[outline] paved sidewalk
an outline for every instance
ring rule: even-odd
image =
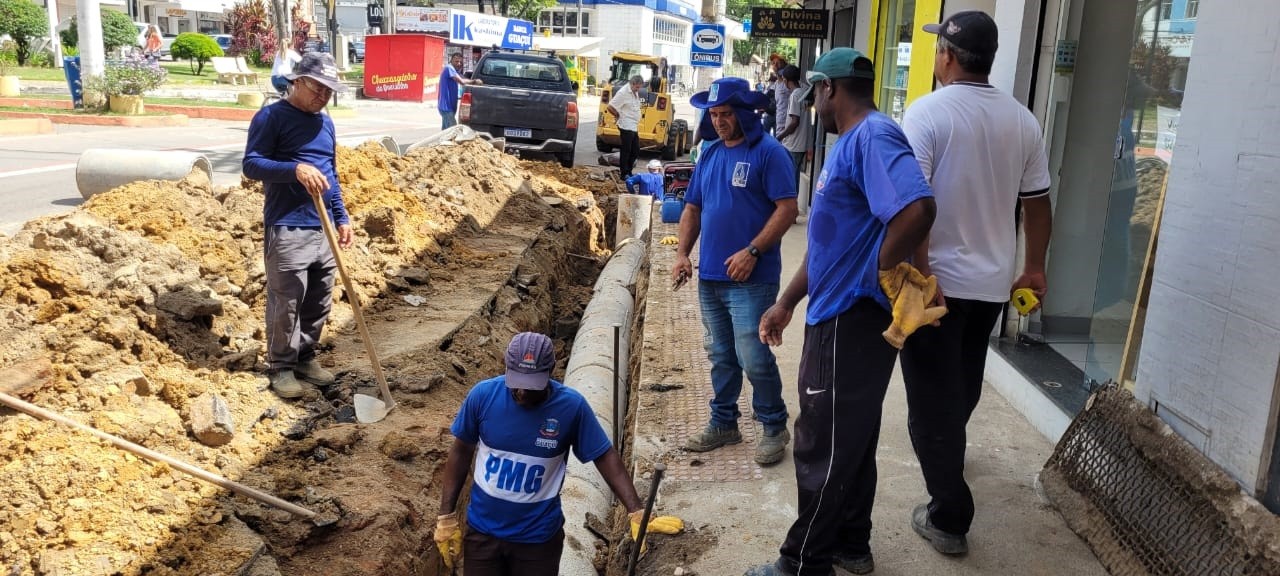
[[[662,485],[658,508],[661,513],[680,515],[695,530],[715,536],[716,543],[683,567],[703,576],[733,576],[756,564],[774,561],[785,532],[796,516],[794,466],[790,450],[781,464],[766,468],[757,467],[750,458],[761,432],[758,423],[748,420],[750,387],[745,385],[742,400],[744,443],[703,454],[685,453],[679,446],[707,422],[710,388],[695,282],[671,293],[669,272],[674,259],[675,247],[658,244],[657,239],[676,232],[676,224],[662,224],[655,210],[651,249],[651,266],[633,455],[640,463],[667,462],[668,476]],[[878,575],[1060,575],[1106,575],[1091,551],[1037,493],[1034,480],[1053,447],[989,386],[969,428],[967,474],[979,509],[969,538],[971,554],[959,559],[942,557],[912,531],[908,518],[913,507],[926,499],[922,477],[906,431],[906,402],[900,373],[895,373],[885,404],[880,446],[877,456],[879,477],[872,544]],[[798,414],[796,387],[803,331],[803,304],[785,334],[785,344],[777,350],[792,425]],[[800,263],[805,249],[805,226],[798,223],[784,239],[784,285]]]

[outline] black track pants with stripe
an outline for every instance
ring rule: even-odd
[[[891,314],[873,301],[864,298],[836,318],[806,328],[799,378],[800,414],[794,425],[794,457],[796,468],[799,515],[780,550],[782,563],[801,576],[826,576],[830,574],[833,554],[856,555],[870,552],[871,515],[877,479],[875,456],[880,429],[882,405],[898,353],[881,335],[891,322]]]

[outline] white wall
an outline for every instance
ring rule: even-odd
[[[995,0],[993,9],[987,13],[992,15],[999,30],[999,49],[996,55],[990,80],[993,85],[1012,95],[1024,103],[1028,103],[1032,69],[1035,64],[1034,60],[1036,35],[1039,24],[1039,3],[1032,0]],[[946,3],[946,11],[950,15],[953,2]],[[976,4],[980,2],[966,2],[963,4]]]
[[[592,34],[602,38],[595,76],[602,81],[607,80],[610,74],[611,52],[627,52],[650,53],[652,46],[653,12],[640,6],[597,4],[597,13],[592,22]]]
[[[1271,451],[1269,424],[1276,422],[1277,371],[1280,357],[1280,287],[1275,278],[1280,255],[1280,93],[1280,4],[1272,0],[1237,0],[1233,2],[1205,2],[1200,12],[1166,200],[1135,393],[1145,401],[1153,398],[1182,415],[1164,418],[1252,492],[1260,491]]]

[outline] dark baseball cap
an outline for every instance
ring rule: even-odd
[[[998,29],[993,19],[986,12],[976,11],[960,11],[936,24],[927,24],[922,27],[923,31],[938,35],[960,49],[979,54],[994,54],[998,47]]]
[[[556,363],[553,343],[546,335],[532,332],[523,332],[514,336],[509,345],[505,355],[506,374],[505,383],[508,388],[532,390],[543,390],[547,388],[551,373]]]
[[[303,56],[301,61],[295,65],[293,72],[285,76],[290,82],[304,76],[311,78],[339,93],[346,92],[347,88],[337,76],[338,72],[336,65],[332,56],[327,53],[311,52]]]

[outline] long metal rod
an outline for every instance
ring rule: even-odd
[[[613,410],[614,438],[619,454],[623,452],[624,441],[622,435],[623,428],[620,395],[620,389],[623,381],[620,375],[620,340],[621,324],[614,322],[613,327]]]
[[[34,418],[54,421],[94,436],[119,448],[153,461],[161,462],[192,476],[204,481],[232,491],[268,505],[285,510],[293,514],[314,520],[317,516],[316,512],[310,510],[247,486],[234,482],[195,466],[91,427],[51,411],[39,407],[0,391],[0,403]]]
[[[340,251],[340,247],[334,232],[334,227],[325,208],[323,201],[319,196],[313,196],[314,203],[316,208],[346,291],[350,300],[357,325],[371,362],[373,371],[387,412],[391,411],[396,405],[379,363],[373,342],[369,334],[362,312],[358,294],[355,290],[347,272]]]
[[[639,528],[637,539],[632,548],[632,552],[627,571],[627,576],[635,576],[638,562],[644,540],[647,533],[647,528],[657,496],[660,483],[665,473],[665,464],[660,462],[655,464],[648,498]]]

